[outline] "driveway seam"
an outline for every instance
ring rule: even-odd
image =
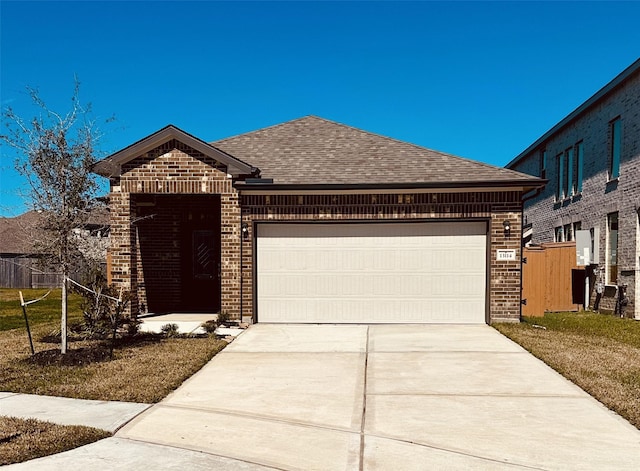
[[[431,396],[436,397],[486,397],[488,398],[493,397],[500,398],[511,397],[534,398],[573,399],[582,399],[587,400],[591,399],[582,394],[577,394],[573,395],[569,394],[560,394],[556,395],[548,394],[537,394],[515,393],[480,393],[476,394],[451,392],[447,393],[429,393],[407,392],[400,392],[396,393],[370,393],[369,396],[423,396],[427,397]]]
[[[213,453],[209,451],[205,451],[197,447],[179,446],[169,443],[165,443],[161,440],[152,442],[149,441],[126,437],[110,437],[106,439],[110,439],[125,440],[133,442],[160,446],[180,450],[194,451],[203,454],[246,463],[279,471],[286,471],[286,468],[282,468],[267,464],[257,462],[217,453]]]
[[[544,471],[547,468],[542,468],[513,462],[505,461],[495,458],[493,458],[477,455],[459,450],[452,449],[434,445],[431,445],[414,441],[401,439],[396,437],[378,434],[370,434],[365,435],[368,437],[378,438],[407,444],[441,451],[448,453],[471,457],[482,460],[500,464],[513,466],[517,468],[524,468],[534,470]]]
[[[369,349],[369,336],[370,326],[367,326],[366,332],[365,349],[364,374],[363,383],[363,397],[362,414],[360,434],[360,442],[359,465],[359,471],[364,471],[364,458],[365,436],[366,405],[367,397],[367,381]]]
[[[310,428],[316,428],[326,430],[355,434],[360,433],[356,430],[314,423],[306,422],[302,422],[284,418],[280,418],[258,414],[254,412],[250,412],[244,413],[240,411],[233,411],[184,405],[166,404],[159,403],[154,407],[159,408],[166,408],[182,410],[186,410],[217,414],[234,417],[239,417],[268,422],[282,423],[284,424]]]

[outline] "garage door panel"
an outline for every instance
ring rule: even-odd
[[[370,322],[438,322],[485,323],[486,257],[486,223],[458,223],[318,224],[259,224],[257,244],[257,281],[258,321],[263,322],[316,322],[347,323]]]

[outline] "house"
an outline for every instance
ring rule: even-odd
[[[622,286],[626,287],[628,303],[626,315],[640,319],[640,229],[639,215],[640,203],[640,58],[537,140],[508,164],[507,168],[546,178],[550,182],[543,190],[533,194],[524,204],[524,217],[531,242],[536,244],[553,242],[574,241],[579,230],[584,232],[591,256],[588,269],[591,305],[598,301],[600,309],[613,311]]]
[[[32,210],[12,218],[0,218],[0,287],[7,288],[43,288],[60,287],[62,279],[61,275],[55,272],[55,268],[43,266],[42,241],[47,238],[41,235],[41,228],[46,214]],[[91,259],[98,263],[106,264],[106,250],[109,243],[109,215],[104,205],[93,210],[82,227],[75,228],[74,232],[78,238],[78,248],[86,259]],[[79,269],[72,274],[73,279],[81,279],[83,271]]]
[[[0,287],[7,288],[26,288],[49,287],[59,285],[60,280],[58,275],[45,275],[39,265],[39,258],[33,246],[33,241],[36,237],[37,231],[37,226],[40,216],[36,211],[29,211],[19,216],[11,218],[0,218]]]
[[[111,179],[111,281],[133,292],[132,314],[170,312],[226,312],[235,317],[250,318],[255,322],[333,323],[447,322],[464,324],[520,320],[521,221],[522,195],[545,184],[540,178],[438,152],[317,117],[309,116],[211,143],[206,142],[170,125],[97,163],[94,171]]]

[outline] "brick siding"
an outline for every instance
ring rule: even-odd
[[[180,248],[172,248],[171,241],[178,237],[176,227],[178,215],[200,206],[211,204],[211,195],[219,195],[220,208],[221,290],[221,309],[236,317],[253,315],[253,223],[264,221],[301,221],[412,220],[416,221],[443,220],[482,220],[490,222],[488,309],[490,322],[518,321],[520,314],[520,267],[521,193],[516,191],[494,192],[321,195],[239,195],[230,178],[218,163],[177,141],[170,142],[123,165],[121,177],[112,179],[111,204],[112,243],[111,250],[112,282],[133,292],[135,296],[130,312],[137,314],[149,308],[149,287],[152,280],[166,280],[166,288],[156,290],[153,295],[169,309],[180,300]],[[147,255],[141,252],[140,233],[151,214],[163,229],[153,236],[157,243]],[[496,249],[512,249],[516,251],[516,261],[497,262]],[[176,195],[175,199],[165,199],[162,206],[150,207],[154,195]],[[512,226],[510,237],[505,237],[503,222],[507,218]],[[249,237],[242,243],[242,223],[248,223]],[[203,198],[193,200],[198,194]]]
[[[221,275],[222,310],[237,315],[239,294],[239,240],[240,236],[238,194],[231,179],[216,161],[175,140],[171,141],[123,165],[121,178],[112,180],[111,191],[111,207],[112,243],[111,247],[112,279],[114,283],[132,291],[136,295],[131,305],[131,312],[140,313],[142,307],[148,305],[140,248],[134,228],[138,219],[147,216],[134,203],[139,195],[220,195],[221,231],[220,248],[223,260]],[[177,260],[179,253],[165,253],[161,268],[172,282],[166,285],[172,286],[166,294],[167,300],[171,297],[179,298],[179,293],[173,291],[178,284],[175,279],[178,275]],[[168,226],[158,237],[173,237],[176,233]],[[179,212],[182,203],[175,202],[174,209]]]
[[[600,231],[600,268],[605,266],[607,235],[607,214],[615,212],[619,213],[618,252],[618,284],[627,284],[629,303],[626,312],[629,317],[640,316],[640,309],[638,305],[637,278],[640,267],[640,236],[638,232],[640,201],[640,72],[636,74],[546,140],[541,146],[525,156],[515,165],[510,168],[534,175],[540,175],[540,149],[547,149],[547,162],[546,177],[550,182],[539,196],[525,203],[525,220],[533,225],[532,243],[554,242],[554,227],[580,222],[584,231],[597,226]],[[557,176],[556,156],[582,140],[584,146],[583,188],[580,194],[556,202]],[[619,180],[608,181],[611,143],[610,122],[617,117],[621,118],[622,134],[622,146]],[[607,289],[600,306],[604,310],[613,310],[615,303],[615,289]],[[594,270],[589,270],[591,278],[591,288],[595,286]],[[596,293],[592,291],[590,297],[592,304]]]
[[[518,322],[520,317],[520,255],[521,205],[519,192],[469,192],[462,193],[331,195],[278,195],[242,196],[242,218],[253,231],[253,223],[272,221],[390,221],[407,220],[422,221],[482,219],[490,222],[490,248],[489,271],[490,279],[488,300],[489,322]],[[243,316],[253,312],[253,233],[249,235],[243,247]],[[497,249],[512,249],[516,251],[516,261],[499,262],[495,259]],[[505,237],[503,223],[508,218],[512,226],[510,237]]]

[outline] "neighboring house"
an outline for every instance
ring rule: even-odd
[[[525,231],[529,231],[530,242],[535,243],[573,241],[578,230],[588,230],[594,258],[589,269],[591,292],[589,297],[594,303],[597,292],[604,290],[600,308],[614,310],[619,285],[626,285],[629,304],[626,310],[628,316],[640,318],[640,223],[639,219],[640,199],[640,63],[639,59],[510,162],[507,168],[539,176],[550,181],[543,191],[525,202]]]
[[[343,323],[431,322],[476,323],[520,320],[521,223],[522,195],[545,184],[539,178],[438,152],[315,117],[309,116],[209,144],[170,125],[99,162],[94,171],[111,179],[111,281],[135,293],[131,312],[224,312],[258,322]]]
[[[37,237],[37,226],[41,216],[35,211],[29,211],[19,216],[11,218],[0,218],[0,287],[7,288],[29,288],[50,287],[59,285],[60,277],[55,274],[50,274],[40,265],[40,258],[35,252],[33,242]]]
[[[47,288],[60,286],[61,280],[61,275],[57,274],[53,268],[43,266],[41,256],[37,247],[38,241],[42,239],[39,228],[42,223],[43,214],[35,211],[29,211],[19,216],[11,218],[0,218],[0,287],[7,288]],[[86,224],[74,231],[80,239],[79,248],[85,257],[99,263],[106,263],[106,251],[109,244],[109,217],[107,209],[103,208],[92,212]],[[76,272],[71,276],[75,279],[79,278],[82,273]]]

